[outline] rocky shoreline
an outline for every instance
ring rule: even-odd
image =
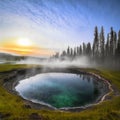
[[[93,103],[85,106],[77,107],[67,108],[69,107],[62,109],[54,109],[47,106],[41,104],[35,103],[31,101],[24,99],[20,96],[23,101],[24,101],[25,105],[25,107],[29,108],[30,110],[31,108],[38,109],[45,109],[54,110],[67,111],[71,111],[75,112],[76,111],[80,111],[93,107],[93,106],[98,104],[107,99],[109,98],[107,98],[114,90],[112,86],[109,81],[98,75],[91,72],[87,72],[82,70],[79,68],[71,68],[63,69],[65,68],[60,69],[56,68],[58,69],[54,69],[48,68],[44,69],[41,67],[36,68],[38,67],[34,68],[24,69],[18,69],[6,72],[1,72],[0,74],[3,74],[5,76],[3,80],[3,84],[4,86],[8,91],[9,92],[16,95],[20,95],[15,91],[15,87],[19,82],[20,80],[28,78],[41,73],[50,72],[61,72],[72,73],[76,73],[80,74],[80,73],[84,74],[88,74],[92,75],[97,78],[97,79],[102,80],[108,85],[108,89],[107,93],[102,94],[98,100],[97,100]]]

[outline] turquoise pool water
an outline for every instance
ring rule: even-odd
[[[15,88],[18,93],[24,98],[28,100],[34,101],[34,102],[47,105],[52,106],[56,108],[75,107],[82,106],[95,102],[101,94],[106,91],[106,87],[105,83],[101,80],[96,80],[98,79],[90,75],[85,74],[81,74],[63,73],[43,73],[38,75],[37,75],[24,80],[21,80],[17,86]]]

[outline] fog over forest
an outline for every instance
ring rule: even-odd
[[[1,61],[4,57],[8,61],[15,61],[17,65],[18,64],[36,64],[45,66],[50,67],[67,67],[71,66],[80,67],[102,67],[116,69],[120,69],[120,30],[119,31],[119,32],[114,31],[114,30],[111,26],[110,31],[107,35],[105,35],[103,25],[99,31],[97,25],[94,30],[93,43],[87,42],[89,43],[84,43],[80,45],[76,46],[73,48],[68,45],[68,49],[67,47],[66,50],[61,51],[60,53],[58,52],[52,56],[47,58],[43,58],[22,56],[13,56],[15,55],[10,56],[9,54],[1,54]],[[107,38],[104,37],[107,36]]]
[[[118,33],[115,31],[114,31],[113,27],[110,28],[110,32],[107,34],[107,38],[105,38],[104,31],[104,29],[102,25],[101,29],[99,33],[98,28],[96,25],[94,32],[94,39],[92,45],[89,41],[88,43],[84,43],[73,48],[71,48],[68,46],[67,50],[65,50],[60,54],[61,53],[56,53],[52,58],[57,60],[58,59],[63,61],[66,60],[75,61],[76,59],[79,60],[80,63],[83,62],[83,66],[85,62],[86,63],[89,64],[88,67],[94,65],[105,67],[120,69],[120,62],[119,64],[120,58],[120,29]],[[85,58],[85,57],[87,58],[82,61],[81,60],[81,58]]]

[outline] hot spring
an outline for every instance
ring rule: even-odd
[[[15,88],[19,95],[26,99],[30,101],[51,107],[56,108],[62,108],[60,109],[66,108],[79,107],[88,105],[93,103],[99,100],[108,90],[107,84],[102,80],[100,80],[94,76],[93,76],[89,74],[62,73],[41,73],[41,74],[19,81],[19,83]]]

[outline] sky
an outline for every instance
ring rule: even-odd
[[[101,25],[102,26],[104,26],[105,32],[106,35],[110,30],[111,25],[117,33],[120,28],[120,0],[0,0],[0,50],[3,51],[9,51],[15,53],[22,53],[26,55],[29,54],[33,54],[35,53],[41,55],[50,55],[54,53],[54,52],[61,51],[69,46],[72,47],[77,46],[83,43],[83,42],[87,43],[88,42],[93,42],[94,34],[94,26],[98,26],[100,32]],[[20,40],[24,42],[21,44]]]

